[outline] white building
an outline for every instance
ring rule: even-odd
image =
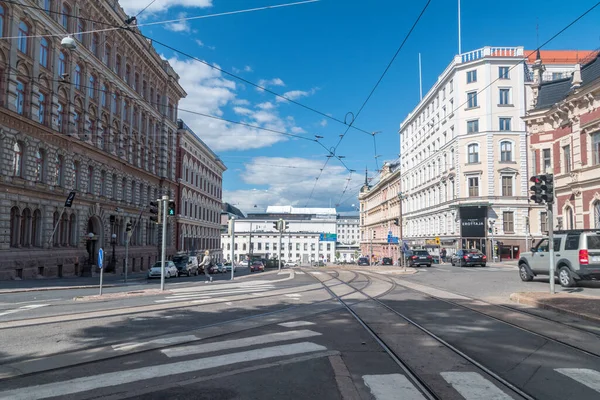
[[[255,258],[271,259],[279,256],[281,250],[282,260],[307,264],[318,261],[331,261],[335,260],[337,225],[336,212],[335,208],[296,208],[289,206],[269,206],[264,214],[248,214],[247,218],[235,220],[234,259],[238,262]],[[231,236],[224,232],[221,238],[224,256],[227,260],[232,258]],[[288,224],[288,229],[282,234],[282,249],[279,249],[280,234],[273,225],[278,219],[284,219]]]
[[[339,261],[351,262],[355,261],[360,252],[360,223],[359,216],[342,216],[340,214],[337,218],[337,232],[336,259]]]
[[[403,237],[413,245],[421,245],[439,236],[442,247],[457,248],[477,248],[492,256],[490,240],[496,240],[503,258],[517,258],[526,246],[528,233],[527,216],[530,208],[527,161],[527,143],[525,125],[521,118],[525,115],[531,77],[527,63],[523,63],[525,53],[522,47],[486,47],[456,56],[439,77],[436,83],[400,125],[402,170],[401,181],[403,192]],[[569,69],[569,62],[564,62],[551,71],[558,78]]]

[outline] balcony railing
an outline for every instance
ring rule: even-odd
[[[474,50],[469,52],[463,53],[459,55],[459,62],[464,63],[472,61],[486,57],[523,57],[524,53],[523,47],[494,47],[486,46],[486,47]]]

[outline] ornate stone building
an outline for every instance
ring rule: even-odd
[[[199,252],[206,250],[210,251],[213,259],[220,261],[223,259],[221,244],[222,179],[222,175],[226,168],[220,158],[180,119],[178,134],[178,159],[177,178],[179,185],[179,203],[177,209],[177,248],[181,251]]]
[[[545,82],[543,78],[546,68],[539,54],[533,68],[534,74],[532,109],[524,118],[527,125],[529,152],[531,156],[532,175],[550,173],[554,175],[555,188],[554,221],[547,221],[547,215],[544,209],[534,209],[530,216],[532,231],[541,234],[547,232],[550,223],[556,229],[600,229],[600,53],[596,52],[579,63],[572,75],[563,79]]]
[[[145,269],[155,261],[157,253],[157,227],[150,222],[145,210],[149,202],[163,194],[176,195],[176,161],[177,103],[186,93],[178,83],[179,77],[166,61],[161,59],[148,40],[136,34],[138,28],[106,30],[113,26],[122,26],[128,17],[115,1],[65,1],[45,0],[20,4],[0,2],[0,150],[0,279],[64,276],[94,272],[99,247],[105,250],[105,265],[112,261],[112,240],[116,247],[117,270],[122,271],[126,224],[131,221],[133,228],[129,253],[129,268],[134,271]],[[61,48],[61,38],[74,31],[76,49]],[[65,199],[70,191],[77,192],[73,206],[63,210]],[[174,222],[169,225],[169,251],[174,251]],[[41,9],[33,7],[38,2]]]

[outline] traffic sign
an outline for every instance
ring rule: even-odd
[[[103,263],[104,253],[102,248],[100,248],[98,252],[98,266],[101,270],[103,266]]]
[[[441,242],[439,237],[435,237],[435,243],[438,245],[440,245]]]

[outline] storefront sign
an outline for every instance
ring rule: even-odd
[[[487,213],[487,207],[483,206],[479,207],[460,207],[461,235],[464,238],[481,238],[485,237],[485,221]]]

